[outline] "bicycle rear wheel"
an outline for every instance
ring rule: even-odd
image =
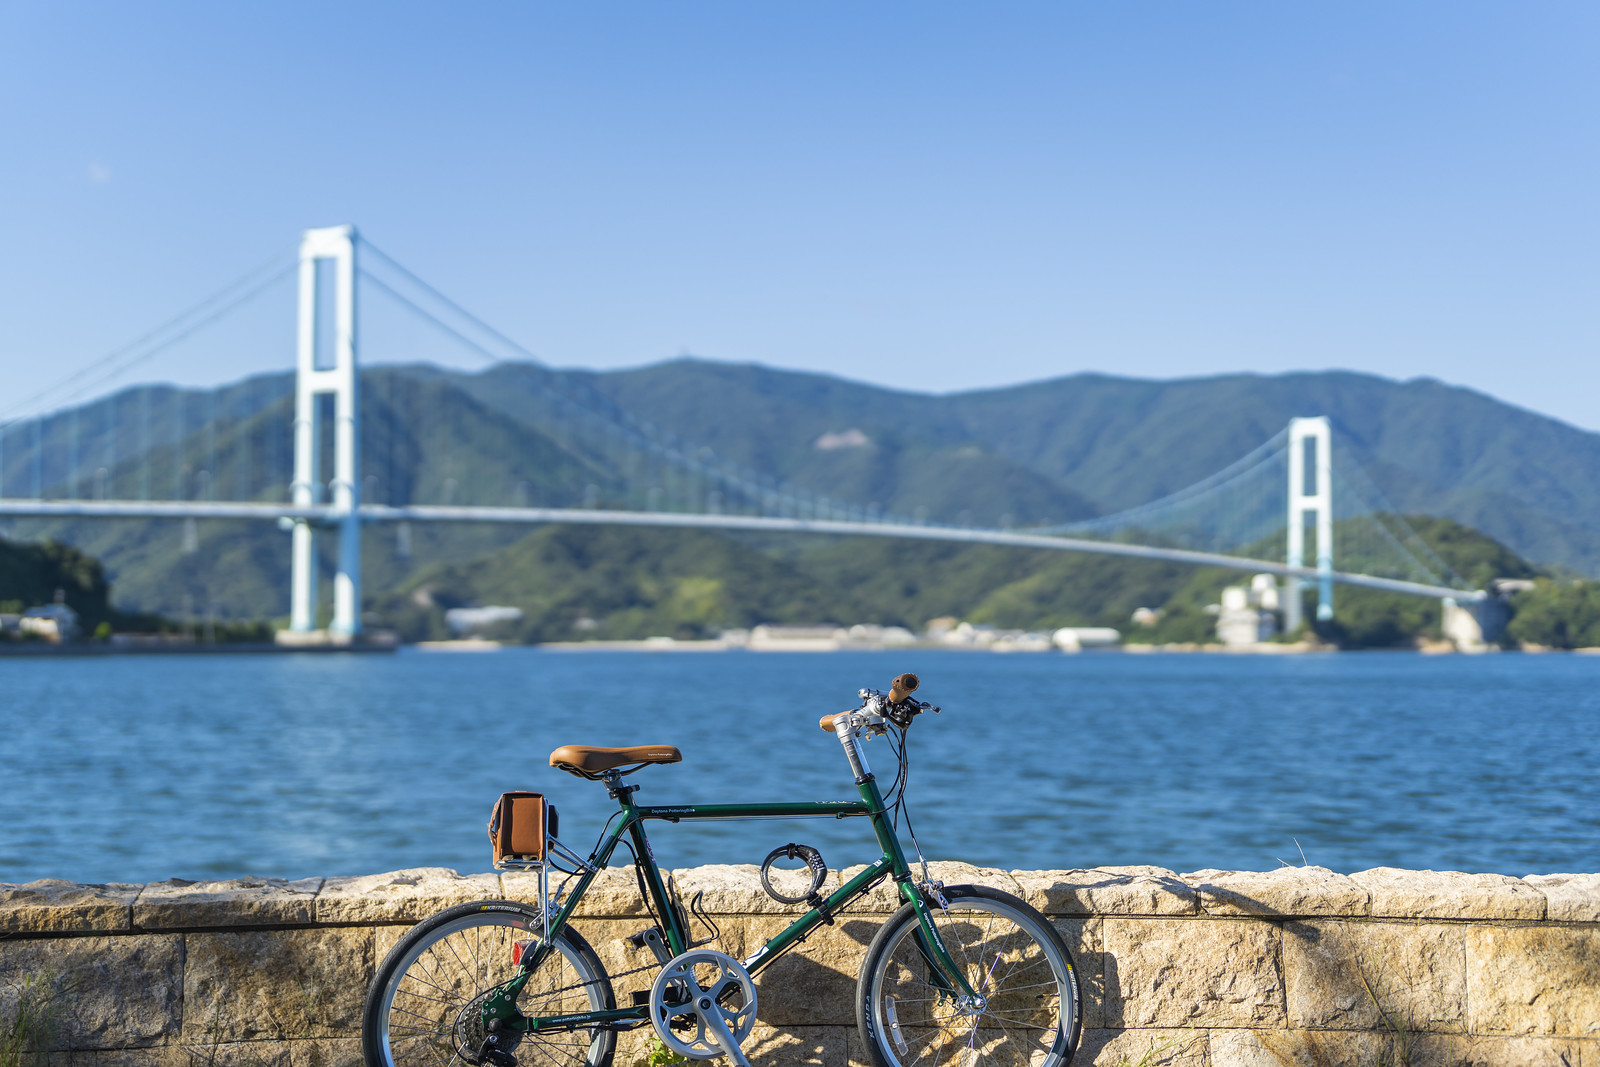
[[[1046,918],[1019,898],[983,886],[955,886],[943,889],[949,909],[933,908],[933,918],[946,950],[984,1004],[964,1006],[922,950],[919,922],[910,904],[901,908],[879,931],[868,950],[857,987],[857,1021],[870,1061],[877,1067],[1065,1067],[1079,1043],[1082,1013],[1075,969],[1066,946]]]
[[[512,902],[484,901],[456,906],[424,920],[402,937],[377,970],[366,999],[362,1029],[365,1067],[454,1067],[473,1063],[485,1037],[477,1010],[481,995],[514,977],[519,969],[513,958],[515,943],[537,940],[542,930],[540,909]],[[553,950],[523,988],[516,1003],[523,1015],[544,1016],[615,1008],[614,992],[602,964],[587,942],[569,926],[553,936]],[[579,1031],[505,1036],[507,1044],[524,1067],[609,1067],[616,1043],[614,1030]]]

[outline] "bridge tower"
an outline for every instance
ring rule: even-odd
[[[352,225],[306,230],[300,249],[298,335],[292,504],[303,507],[317,504],[324,491],[321,480],[319,398],[327,393],[334,396],[334,477],[329,485],[339,538],[331,631],[335,638],[353,638],[361,629],[361,587],[358,455],[359,430],[355,282],[357,234]],[[317,626],[317,563],[314,526],[306,519],[296,519],[292,531],[291,631],[308,632]],[[332,272],[332,308],[319,278],[319,266]]]
[[[1318,620],[1333,618],[1333,490],[1330,422],[1326,417],[1298,417],[1289,422],[1289,453],[1287,563],[1293,567],[1305,567],[1305,533],[1307,514],[1315,516],[1317,568],[1319,575]],[[1294,630],[1302,621],[1301,578],[1290,576],[1285,581],[1284,624],[1286,632]]]

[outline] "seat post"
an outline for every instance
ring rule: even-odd
[[[608,795],[614,799],[618,799],[621,806],[625,809],[631,805],[631,796],[639,787],[635,785],[625,785],[621,783],[622,773],[615,769],[602,772],[597,776],[608,786]]]

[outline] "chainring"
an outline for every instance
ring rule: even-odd
[[[724,1048],[718,1030],[724,1029],[737,1047],[749,1036],[756,1019],[756,990],[750,975],[740,962],[721,952],[701,948],[680,954],[662,967],[652,987],[649,1004],[650,1021],[659,1039],[671,1050],[689,1059],[707,1059],[726,1054],[738,1063],[744,1061],[737,1049]],[[686,1021],[689,1025],[685,1033],[679,1033]]]

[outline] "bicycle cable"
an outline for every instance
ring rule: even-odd
[[[899,817],[903,813],[907,826],[907,830],[919,860],[924,882],[930,881],[927,861],[920,848],[906,801],[909,780],[908,729],[900,728],[900,739],[897,748],[891,740],[891,747],[895,747],[899,762],[895,783],[898,788],[898,794],[894,802],[895,817],[892,824],[897,832]]]
[[[647,913],[661,931],[665,934],[667,927],[662,918],[657,914],[650,896],[646,888],[642,872],[642,867],[636,850],[630,841],[622,841],[628,848],[633,858],[633,867],[636,881],[636,885]]]

